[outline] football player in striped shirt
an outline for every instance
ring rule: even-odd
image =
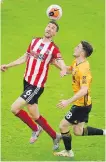
[[[33,130],[32,135],[30,139],[30,143],[34,143],[37,139],[42,129],[46,131],[53,140],[54,145],[53,149],[57,149],[59,146],[59,141],[61,137],[61,134],[56,133],[48,123],[44,117],[39,113],[38,104],[38,100],[41,94],[43,93],[48,74],[49,66],[52,61],[52,60],[56,60],[61,68],[60,75],[63,76],[66,74],[66,67],[58,47],[56,46],[52,40],[53,36],[55,36],[59,29],[59,27],[57,23],[53,21],[50,21],[46,27],[44,36],[41,38],[39,37],[33,38],[26,52],[23,56],[16,60],[8,64],[1,65],[0,69],[4,72],[9,68],[26,63],[26,68],[24,76],[24,90],[22,94],[15,101],[11,106],[11,110],[14,115],[19,118],[25,123]],[[22,107],[27,106],[28,109],[31,116],[31,118],[28,114]]]

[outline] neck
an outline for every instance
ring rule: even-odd
[[[87,60],[85,59],[87,58],[81,57],[77,57],[79,58],[76,58],[77,65]]]
[[[48,38],[44,36],[43,38],[43,42],[49,42],[53,39],[51,38],[52,37]]]

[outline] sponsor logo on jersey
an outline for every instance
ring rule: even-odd
[[[48,56],[50,52],[49,48],[46,52],[47,55],[48,53]]]
[[[39,46],[39,48],[37,49],[42,50],[43,48],[43,46]]]
[[[42,62],[45,58],[44,54],[39,53],[35,52],[32,50],[29,54],[28,52],[28,57],[31,57],[32,56],[36,59],[40,59]]]

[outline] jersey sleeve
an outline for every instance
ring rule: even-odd
[[[55,47],[53,51],[53,59],[62,59],[62,58],[59,48]]]
[[[29,45],[26,52],[27,53],[29,54],[31,51],[31,46],[32,46],[34,41],[35,41],[36,38],[32,39],[32,40]]]
[[[30,43],[27,49],[26,53],[30,53],[31,45],[31,43]]]
[[[91,74],[89,70],[85,70],[81,71],[79,75],[80,75],[80,86],[85,86],[89,87],[90,84],[92,80],[92,78]]]

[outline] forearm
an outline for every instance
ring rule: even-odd
[[[57,67],[61,70],[67,69],[66,68],[66,66],[63,60],[56,60],[57,62]]]
[[[73,103],[74,102],[87,94],[87,88],[85,89],[81,89],[71,98],[67,100],[69,104]]]
[[[57,61],[55,61],[51,63],[53,64],[53,65],[60,70],[61,70],[61,68]],[[69,66],[65,66],[67,74],[71,74],[71,69],[70,71]]]
[[[13,67],[24,63],[26,62],[27,54],[24,54],[23,56],[16,60],[8,64],[7,63],[7,68]]]
[[[60,70],[61,70],[61,69],[57,61],[57,60],[54,59],[51,64],[52,65],[53,65]]]

